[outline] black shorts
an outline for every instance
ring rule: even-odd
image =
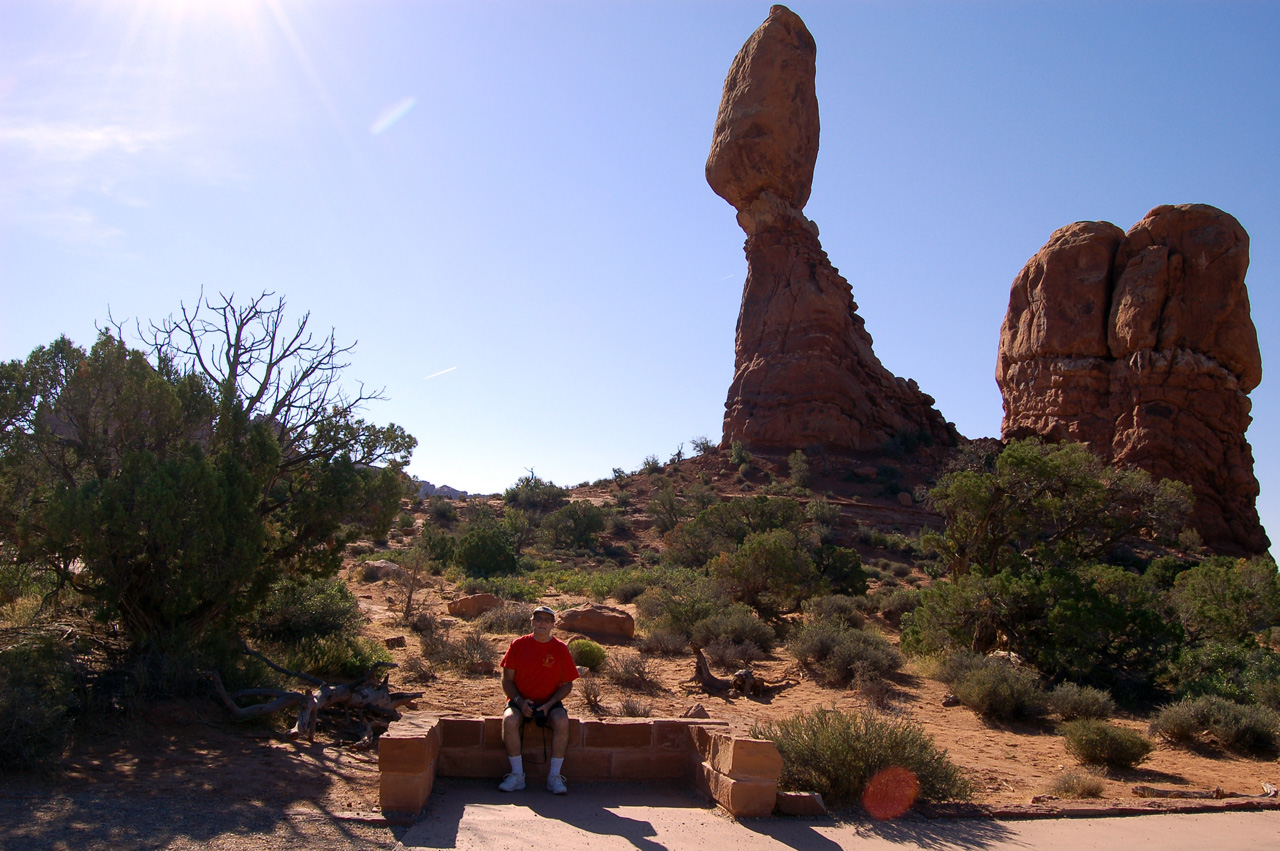
[[[551,713],[559,709],[564,710],[564,708],[561,700],[552,705],[545,715],[540,716],[536,714],[532,717],[527,718],[523,717],[522,711],[513,699],[508,699],[507,707],[522,717],[522,722],[527,723],[531,721],[537,724],[537,726],[545,728],[548,722],[547,720]]]

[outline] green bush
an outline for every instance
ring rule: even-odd
[[[791,532],[783,528],[766,532],[749,534],[736,551],[719,555],[707,565],[708,572],[729,598],[748,605],[766,615],[793,610],[815,585],[817,576],[812,560]]]
[[[599,671],[608,659],[607,653],[601,645],[589,639],[580,638],[572,641],[568,644],[569,651],[576,665],[587,668],[594,672]]]
[[[249,629],[251,635],[261,640],[282,643],[294,642],[307,638],[321,638],[334,635],[354,635],[365,619],[360,610],[358,602],[345,583],[336,578],[304,577],[287,577],[275,584],[265,600],[258,608]]]
[[[867,573],[863,567],[860,556],[855,549],[836,546],[827,543],[820,546],[814,556],[815,566],[822,579],[833,593],[854,596],[865,594],[867,588]]]
[[[789,477],[792,485],[799,488],[808,489],[812,483],[812,471],[808,460],[803,450],[795,450],[788,458]]]
[[[1154,746],[1148,739],[1137,732],[1113,726],[1103,721],[1095,719],[1081,719],[1068,722],[1063,726],[1062,731],[1067,751],[1084,765],[1104,765],[1110,768],[1132,768],[1147,758]]]
[[[1199,740],[1205,732],[1222,747],[1253,755],[1274,752],[1280,739],[1280,719],[1275,712],[1261,706],[1245,706],[1214,696],[1204,696],[1196,698],[1186,698],[1162,709],[1150,725],[1150,732],[1168,741],[1184,745]]]
[[[649,455],[644,458],[639,472],[649,475],[661,473],[662,469],[662,465],[659,458],[655,455]]]
[[[835,525],[840,519],[842,515],[840,507],[831,503],[824,497],[816,497],[809,502],[805,511],[807,518],[814,523],[830,527]]]
[[[665,482],[653,492],[648,507],[648,512],[654,517],[655,527],[660,534],[664,534],[674,529],[689,513],[684,501],[679,496],[670,482]]]
[[[332,634],[324,636],[310,636],[289,644],[281,645],[277,661],[285,667],[328,679],[350,679],[361,675],[370,669],[376,662],[392,662],[391,656],[383,645],[370,639],[350,634]]]
[[[586,500],[575,500],[557,509],[543,519],[542,526],[550,536],[554,546],[572,548],[588,548],[596,546],[600,532],[604,531],[606,524],[604,512],[601,508]]]
[[[519,576],[497,576],[486,578],[466,578],[459,585],[460,590],[467,595],[483,593],[490,593],[507,601],[534,602],[541,598],[547,590],[544,586]]]
[[[902,655],[880,635],[846,627],[834,621],[817,621],[801,627],[789,640],[788,647],[794,656],[803,663],[814,665],[826,681],[834,685],[844,686],[861,676],[882,677],[899,669],[903,663]]]
[[[469,523],[465,532],[458,541],[453,560],[466,575],[479,578],[513,574],[519,569],[513,541],[508,530],[496,523],[484,520]]]
[[[442,496],[432,495],[428,503],[428,516],[436,523],[443,526],[450,526],[458,520],[458,513],[453,501]]]
[[[1038,678],[1032,671],[993,661],[970,670],[951,685],[954,693],[960,701],[985,718],[1004,720],[1036,718],[1044,714],[1048,708],[1046,696],[1040,686]]]
[[[434,663],[450,668],[461,673],[469,673],[489,664],[496,663],[499,657],[493,645],[479,633],[468,630],[458,639],[443,631],[422,632],[420,638],[423,656]]]
[[[738,440],[731,441],[729,458],[730,464],[736,467],[744,465],[749,465],[752,461],[752,457],[742,441]]]
[[[1057,715],[1064,721],[1095,719],[1101,720],[1109,718],[1115,712],[1115,703],[1108,692],[1088,686],[1082,686],[1072,683],[1062,683],[1051,691],[1048,700],[1049,710]]]
[[[739,603],[734,603],[696,622],[691,628],[690,637],[695,646],[706,647],[716,641],[740,644],[744,642],[750,642],[766,652],[772,650],[776,641],[776,635],[772,627],[762,621],[750,607]]]
[[[66,648],[52,638],[41,637],[0,652],[0,770],[21,771],[40,771],[49,767],[49,762],[58,758],[66,746],[71,730],[71,710],[74,703],[75,678],[71,657]]]
[[[1259,646],[1250,638],[1246,643],[1214,641],[1185,649],[1169,667],[1169,680],[1179,697],[1192,697],[1214,695],[1239,703],[1260,702],[1266,705],[1268,696],[1280,681],[1280,654]]]
[[[971,786],[960,770],[918,725],[904,718],[819,708],[785,719],[751,728],[751,736],[773,740],[783,758],[783,770],[778,784],[783,790],[818,791],[829,806],[841,807],[858,801],[875,773],[890,767],[904,767],[914,775],[919,785],[919,800],[926,802],[967,799],[971,793]]]
[[[552,482],[544,480],[531,472],[526,476],[519,478],[514,486],[507,489],[503,495],[503,502],[507,506],[523,510],[536,518],[540,518],[564,505],[568,499],[568,491]]]
[[[921,593],[918,589],[902,588],[879,597],[878,602],[881,614],[892,624],[898,625],[906,613],[914,611],[919,607],[921,599]]]
[[[724,602],[716,593],[709,581],[693,574],[676,574],[668,577],[662,584],[652,586],[634,600],[640,618],[655,629],[668,631],[690,637],[695,623],[711,616],[724,607]]]
[[[609,595],[620,603],[625,604],[633,601],[648,589],[648,584],[640,581],[625,581],[614,586]]]

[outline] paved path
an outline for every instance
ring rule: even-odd
[[[1280,848],[1280,811],[1019,821],[907,819],[889,822],[839,822],[829,819],[769,819],[734,822],[678,788],[631,785],[571,786],[569,796],[553,797],[538,785],[513,795],[497,792],[493,783],[441,778],[422,819],[400,836],[403,848],[449,848],[494,851],[680,851],[687,849],[715,849],[719,851],[833,851],[837,849],[963,851],[1030,849],[1037,851],[1088,851],[1095,848],[1134,851],[1268,851]]]

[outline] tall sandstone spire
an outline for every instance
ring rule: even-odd
[[[747,234],[748,273],[737,326],[735,372],[726,403],[724,442],[740,440],[751,447],[785,449],[818,446],[835,451],[877,448],[898,435],[926,436],[939,444],[953,445],[958,436],[914,382],[893,376],[876,357],[848,283],[830,263],[818,240],[818,229],[802,212],[810,193],[818,146],[819,122],[815,83],[816,43],[800,18],[784,6],[776,5],[735,57],[726,79],[705,174],[712,189],[737,209],[737,221]]]
[[[1191,520],[1206,545],[1224,554],[1263,553],[1270,544],[1256,512],[1257,483],[1250,446],[1243,435],[1251,422],[1249,392],[1261,382],[1261,359],[1244,279],[1249,261],[1249,236],[1233,216],[1207,205],[1157,206],[1126,233],[1107,222],[1077,222],[1057,230],[1014,280],[1000,340],[996,378],[1004,400],[1003,437],[1008,439],[1035,435],[1054,440],[1069,439],[1084,442],[1108,462],[1131,465],[1191,485],[1196,499]]]

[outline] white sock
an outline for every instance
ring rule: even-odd
[[[509,757],[511,773],[523,775],[523,763],[522,756]]]
[[[549,774],[555,775],[557,774],[561,774],[561,770],[564,758],[551,758],[549,766]]]

